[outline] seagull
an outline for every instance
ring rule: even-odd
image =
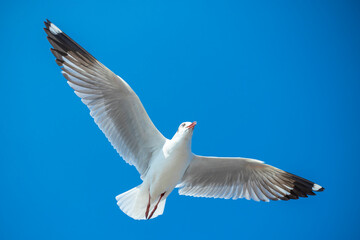
[[[175,188],[179,188],[179,195],[198,197],[232,199],[244,198],[250,200],[269,202],[271,200],[288,200],[315,194],[324,190],[320,185],[254,159],[237,157],[214,157],[200,156],[192,153],[191,148],[192,136],[197,122],[184,122],[180,124],[174,136],[170,139],[165,138],[154,125],[144,108],[138,96],[124,80],[115,74],[96,59],[50,21],[46,19],[44,28],[48,40],[52,46],[51,51],[56,58],[56,62],[61,68],[61,72],[74,92],[89,109],[91,116],[121,157],[129,164],[135,166],[143,183],[115,197],[117,204],[122,211],[130,217],[137,220],[148,220],[163,214],[167,197]]]

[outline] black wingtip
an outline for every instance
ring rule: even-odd
[[[44,20],[44,23],[46,27],[46,28],[43,29],[49,29],[51,23],[47,18],[45,22]]]
[[[59,59],[55,59],[55,63],[56,62],[58,66],[63,66],[64,61]]]
[[[319,192],[324,191],[324,188],[317,184],[308,180],[295,175],[290,173],[284,173],[286,177],[291,179],[292,181],[292,189],[288,192],[290,193],[280,198],[281,200],[285,200],[286,201],[291,199],[306,198],[310,195],[316,195],[315,192]]]

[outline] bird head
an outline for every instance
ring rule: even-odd
[[[185,122],[181,123],[175,135],[182,138],[187,137],[187,138],[192,136],[194,129],[194,128],[197,123],[196,121],[192,122]]]

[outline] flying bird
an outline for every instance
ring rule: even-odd
[[[163,214],[167,197],[175,188],[179,188],[179,195],[231,199],[245,198],[249,200],[261,201],[298,199],[325,190],[320,185],[300,177],[266,164],[261,161],[253,159],[236,157],[212,157],[200,156],[192,153],[191,148],[192,136],[197,122],[185,122],[180,124],[174,136],[170,139],[165,138],[153,124],[137,95],[125,81],[106,67],[51,22],[47,20],[44,28],[48,40],[52,46],[51,51],[56,58],[56,63],[61,67],[62,73],[75,93],[89,109],[91,116],[121,157],[128,163],[135,166],[142,180],[141,184],[124,193],[116,196],[117,204],[122,211],[133,219],[151,219]]]

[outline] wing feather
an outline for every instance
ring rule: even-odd
[[[231,199],[241,198],[252,199],[256,201],[282,200],[297,199],[300,197],[307,197],[307,195],[315,195],[314,191],[322,191],[325,189],[310,181],[266,164],[258,160],[243,158],[229,158],[207,157],[194,155],[193,159],[185,173],[179,185],[179,194],[197,197],[207,197]]]
[[[128,163],[135,166],[141,175],[145,175],[154,152],[162,147],[166,140],[163,136],[156,128],[150,119],[138,97],[126,82],[103,65],[84,49],[64,33],[52,23],[47,20],[44,29],[47,34],[47,38],[53,47],[51,51],[56,58],[56,63],[61,67],[63,76],[67,79],[70,86],[87,106],[96,123],[117,151],[124,159]]]

